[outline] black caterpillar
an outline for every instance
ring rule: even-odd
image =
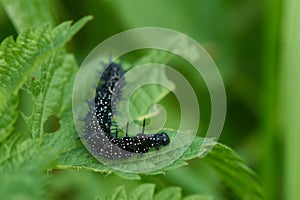
[[[101,129],[106,133],[109,138],[111,134],[110,132],[112,123],[112,117],[114,113],[115,115],[116,109],[116,104],[120,101],[122,93],[121,89],[125,84],[123,76],[124,72],[120,65],[114,63],[110,63],[103,73],[100,79],[101,83],[96,89],[95,103],[96,111],[96,116],[99,122]]]
[[[143,124],[142,133],[138,134],[137,135],[133,137],[129,137],[128,134],[128,124],[127,122],[126,131],[126,136],[121,139],[116,137],[111,140],[112,143],[125,150],[129,152],[138,153],[146,153],[153,147],[159,150],[161,146],[165,146],[169,144],[170,142],[169,136],[165,132],[153,134],[144,134],[145,120],[144,118]]]
[[[135,153],[147,153],[152,148],[159,150],[161,146],[167,146],[170,142],[169,136],[165,132],[153,134],[144,134],[145,120],[143,122],[142,132],[133,137],[128,137],[128,122],[126,128],[126,136],[122,138],[118,138],[118,127],[112,130],[113,121],[112,123],[112,118],[116,111],[116,104],[120,101],[122,94],[121,90],[125,83],[123,76],[124,72],[120,65],[112,62],[107,66],[100,79],[100,84],[96,89],[96,95],[94,100],[89,102],[89,111],[85,117],[86,128],[83,137],[90,148],[93,155],[106,157],[113,160],[118,159],[127,158],[131,156]]]

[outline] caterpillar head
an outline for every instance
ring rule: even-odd
[[[159,137],[157,138],[161,143],[161,145],[165,146],[169,144],[170,143],[170,139],[166,132],[163,132],[159,134],[158,133],[156,137]]]

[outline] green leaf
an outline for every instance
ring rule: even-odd
[[[209,154],[205,158],[204,156],[204,161],[208,163],[211,166],[223,177],[223,181],[233,190],[240,199],[263,199],[263,194],[264,192],[257,180],[256,173],[247,166],[237,153],[230,148],[222,144],[217,143]]]
[[[124,187],[121,187],[117,188],[115,192],[109,197],[108,196],[107,200],[126,200],[127,198],[126,192]]]
[[[30,158],[34,156],[38,150],[39,145],[40,147],[41,141],[38,139],[27,139],[21,134],[15,134],[11,137],[10,137],[8,141],[0,146],[0,172],[3,172],[8,169],[13,169],[15,166],[19,166],[30,160]]]
[[[0,89],[2,98],[0,102],[0,142],[9,136],[13,130],[13,125],[15,122],[18,114],[16,110],[18,99],[18,92],[29,78],[33,76],[33,72],[40,67],[54,60],[54,61],[58,62],[56,57],[54,55],[62,52],[62,48],[65,44],[85,23],[91,19],[90,17],[85,17],[70,27],[70,22],[63,23],[54,29],[52,30],[48,25],[44,25],[38,28],[36,31],[28,30],[22,31],[15,42],[11,36],[7,38],[1,43],[0,50]]]
[[[142,178],[138,175],[140,174],[130,173],[129,173],[121,171],[114,171],[114,173],[121,177],[125,179],[132,180],[139,180]]]
[[[1,97],[0,106],[0,142],[4,140],[6,138],[11,134],[14,128],[14,124],[17,119],[18,116],[18,112],[16,111],[19,101],[19,100],[18,96],[10,95],[6,95],[9,94],[9,91],[4,88],[0,88],[0,99]],[[0,69],[1,71],[1,67]]]
[[[65,52],[64,45],[90,18],[86,17],[70,27],[70,22],[64,23],[53,29],[47,25],[43,25],[35,31],[29,30],[23,31],[18,37],[16,42],[10,37],[3,41],[0,48],[0,92],[5,91],[5,93],[1,93],[2,100],[0,103],[0,113],[4,113],[0,117],[0,178],[5,186],[0,189],[0,196],[15,199],[23,198],[32,199],[40,199],[44,189],[43,187],[46,183],[46,177],[42,173],[51,168],[60,153],[68,151],[79,145],[72,118],[71,108],[73,83],[77,69],[77,65],[73,56]],[[34,104],[32,112],[29,118],[22,113],[27,129],[21,132],[16,132],[12,133],[15,120],[14,116],[19,113],[14,106],[18,99],[19,90],[25,86],[27,92],[31,93]],[[60,126],[57,131],[45,134],[44,123],[52,115],[56,115],[60,122]],[[12,102],[11,99],[17,99]],[[5,132],[2,130],[10,130]]]
[[[177,200],[182,200],[181,188],[177,187],[169,187],[165,189],[161,190],[161,191],[154,195],[155,184],[142,184],[130,192],[125,193],[127,192],[123,186],[119,187],[107,198],[105,199],[110,200],[124,199],[135,200],[170,200],[168,199]],[[196,194],[195,195],[191,195],[184,198],[182,199],[186,200],[212,200],[213,198],[209,196]]]
[[[205,140],[204,146],[201,146],[204,139],[196,137],[190,146],[189,146],[188,142],[190,141],[187,136],[181,136],[181,139],[177,140],[177,143],[174,142],[170,144],[171,147],[167,150],[163,151],[161,150],[155,154],[147,154],[143,156],[142,160],[135,160],[140,158],[136,157],[131,160],[118,161],[114,161],[114,166],[123,166],[118,169],[124,169],[124,165],[129,169],[133,169],[141,167],[158,166],[166,162],[166,158],[168,160],[177,154],[182,152],[183,154],[178,160],[165,168],[150,172],[145,173],[148,174],[158,174],[162,173],[166,170],[172,169],[181,166],[186,165],[185,160],[195,158],[200,156],[203,152],[199,151],[202,147],[204,149],[216,142],[213,141]],[[132,179],[140,177],[134,173],[130,173],[119,171],[121,170],[112,169],[105,165],[101,164],[95,159],[88,156],[89,154],[85,148],[77,148],[63,154],[60,158],[57,163],[57,168],[82,168],[89,169],[94,171],[107,172],[116,172],[120,175],[124,177]],[[177,133],[169,130],[167,132],[171,137]],[[187,147],[187,151],[183,153],[183,152]]]
[[[42,74],[39,80],[40,84],[39,89],[40,87],[39,95],[34,98],[35,106],[34,104],[33,112],[30,117],[25,117],[25,120],[33,138],[40,137],[43,135],[43,130],[44,122],[52,115],[60,117],[65,110],[71,110],[71,102],[72,84],[74,80],[74,76],[77,69],[74,57],[70,55],[67,55],[63,52],[59,52],[54,54],[46,64],[41,66],[41,72]],[[28,91],[33,94],[36,93],[36,87],[28,88]]]
[[[1,58],[1,66],[0,81],[2,84],[1,86],[5,87],[10,90],[12,90],[14,95],[16,95],[25,82],[31,76],[33,71],[34,71],[43,64],[46,60],[50,58],[54,52],[59,51],[70,39],[85,23],[91,19],[91,17],[85,17],[77,22],[72,27],[70,22],[65,22],[61,24],[52,30],[49,25],[45,24],[40,27],[35,31],[28,29],[24,31],[20,34],[15,42],[12,37],[6,38],[1,44],[0,52]]]
[[[111,168],[105,165],[99,163],[95,158],[89,157],[89,154],[85,148],[77,148],[65,153],[60,156],[60,158],[57,162],[57,168],[71,168],[88,169],[94,171],[109,173],[114,172],[124,178],[131,179],[140,179],[138,174],[119,171]],[[176,161],[169,166],[159,170],[147,173],[148,175],[152,174],[160,174],[167,170],[173,169],[181,166],[186,165],[185,158],[194,158],[199,157],[200,153],[199,149],[201,148],[202,139],[197,137],[186,152]],[[171,154],[174,152],[179,151],[179,149],[184,147],[178,146],[176,150],[176,148],[171,149],[168,153]],[[147,161],[153,164],[153,157],[149,156],[150,157],[145,158],[142,163]],[[158,164],[164,159],[164,155],[161,156],[157,156],[162,159],[156,160]],[[135,163],[133,160],[132,166],[136,168]],[[130,163],[126,162],[126,165],[131,166]],[[212,145],[209,142],[208,145]],[[194,147],[197,146],[198,148]]]
[[[204,157],[203,161],[206,162],[210,165],[222,176],[224,181],[237,195],[243,199],[262,199],[263,195],[263,191],[257,180],[255,172],[249,168],[241,158],[231,149],[219,143],[217,143],[213,149]],[[137,179],[141,178],[137,174],[122,172],[110,168],[100,163],[95,158],[88,158],[89,153],[83,148],[77,148],[76,153],[72,152],[67,153],[58,161],[59,165],[59,168],[82,168],[94,171],[109,173],[114,172],[124,178],[133,179]],[[205,149],[216,143],[212,140],[203,140],[202,138],[196,137],[185,153],[180,158],[170,165],[162,169],[145,174],[151,175],[164,173],[165,171],[180,167],[187,164],[185,160],[196,158],[204,154]],[[172,150],[176,152],[176,149],[172,149]],[[147,158],[151,160],[151,156]],[[200,151],[202,148],[204,151]]]
[[[181,198],[181,188],[177,187],[170,187],[161,191],[157,194],[154,196],[154,200],[170,200],[168,199],[176,200],[180,200]]]
[[[129,198],[129,199],[134,200],[151,200],[153,196],[154,192],[155,186],[154,184],[145,184],[141,185],[136,188],[130,193]]]
[[[56,168],[61,169],[75,168],[76,169],[86,169],[97,172],[106,173],[111,173],[110,168],[104,165],[101,165],[95,158],[91,157],[90,158],[90,153],[83,147],[79,147],[75,149],[74,149],[62,154],[57,161]]]
[[[215,199],[211,196],[203,195],[192,195],[188,196],[182,199],[185,200],[211,200]]]
[[[11,136],[5,143],[0,146],[0,176],[1,182],[0,193],[0,197],[5,197],[5,199],[40,199],[44,194],[44,188],[47,182],[48,177],[43,174],[46,170],[46,168],[54,162],[55,158],[53,154],[52,155],[48,153],[42,148],[40,148],[42,141],[41,139],[26,139],[25,134],[18,133]]]

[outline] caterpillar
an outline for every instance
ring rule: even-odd
[[[85,117],[85,131],[83,137],[85,141],[91,150],[92,154],[98,156],[102,156],[113,160],[131,157],[134,153],[147,153],[152,147],[158,150],[163,146],[170,144],[170,139],[167,133],[164,132],[152,134],[144,134],[145,124],[145,118],[143,122],[142,132],[133,137],[128,137],[128,122],[126,128],[126,136],[122,138],[118,138],[118,127],[115,128],[115,134],[113,134],[112,127],[113,123],[112,118],[116,111],[116,104],[120,101],[122,94],[122,88],[125,83],[123,76],[124,72],[120,65],[112,62],[107,66],[100,79],[100,84],[96,89],[96,93],[94,101],[88,101],[89,110]]]
[[[170,142],[169,136],[164,132],[153,134],[144,134],[145,123],[145,119],[144,118],[142,132],[133,137],[129,137],[128,134],[128,124],[127,122],[126,131],[126,136],[121,139],[117,138],[117,133],[115,138],[112,139],[111,142],[121,148],[129,152],[138,153],[147,153],[151,148],[155,148],[159,150],[161,146],[165,146],[169,144]]]
[[[100,79],[102,84],[96,88],[95,104],[96,110],[96,115],[98,119],[101,128],[109,137],[112,122],[111,120],[113,115],[116,111],[116,106],[121,98],[122,93],[121,89],[125,84],[123,76],[124,72],[121,67],[121,66],[115,63],[110,63],[103,73]]]

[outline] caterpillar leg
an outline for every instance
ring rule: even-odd
[[[143,121],[142,134],[144,134],[145,126],[145,117]]]
[[[129,122],[127,122],[126,127],[126,137],[128,137],[128,128]]]

